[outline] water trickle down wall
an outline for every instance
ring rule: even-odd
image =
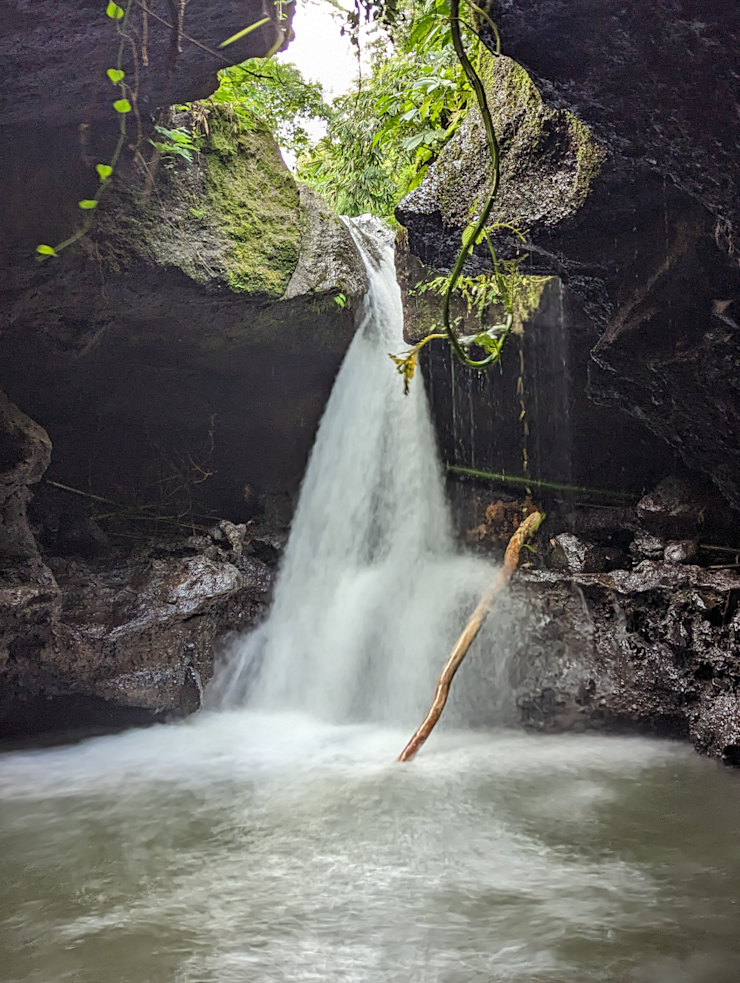
[[[542,481],[593,487],[638,495],[677,467],[674,452],[633,420],[611,408],[598,405],[588,398],[589,352],[596,340],[593,326],[580,299],[556,276],[534,279],[533,307],[504,344],[501,362],[480,373],[458,364],[445,340],[434,341],[422,349],[420,361],[444,464]],[[417,287],[437,274],[409,252],[402,235],[397,247],[397,270],[404,294],[405,334],[408,341],[418,342],[439,319],[440,297],[429,291],[421,293]],[[496,311],[485,311],[481,322],[468,312],[464,303],[453,299],[453,316],[461,316],[460,333],[472,334],[495,320]],[[468,508],[470,484],[455,481],[451,491],[461,523],[473,520]],[[513,495],[525,496],[523,486],[506,486]],[[485,493],[496,496],[504,486],[495,491],[486,483]]]

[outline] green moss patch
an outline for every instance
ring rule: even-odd
[[[204,158],[204,177],[210,224],[215,225],[230,242],[221,265],[233,292],[281,297],[298,262],[300,239],[299,193],[295,182],[282,160],[272,134],[253,116],[245,123],[243,118],[230,116],[227,110],[220,108],[209,116],[210,135]]]
[[[586,125],[570,112],[549,108],[528,73],[513,60],[503,56],[495,58],[486,51],[481,58],[478,70],[484,85],[501,152],[501,181],[490,223],[510,223],[527,229],[538,224],[553,225],[576,212],[583,204],[603,164],[605,152]],[[442,151],[422,186],[407,199],[409,207],[423,212],[440,211],[445,226],[465,227],[479,211],[489,194],[491,183],[491,165],[482,120],[478,108],[473,107],[456,135]]]

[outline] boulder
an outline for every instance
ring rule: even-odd
[[[16,632],[5,661],[0,660],[0,737],[71,728],[106,727],[146,723],[192,712],[199,708],[203,689],[213,670],[213,646],[222,635],[247,629],[264,613],[272,586],[273,570],[258,559],[175,539],[135,551],[126,560],[50,558],[55,576],[53,589],[27,586],[0,592],[0,624],[21,624],[24,633]]]
[[[736,642],[737,600],[740,595],[740,577],[736,572],[707,570],[697,566],[645,561],[632,571],[616,570],[609,573],[573,573],[528,569],[520,570],[507,597],[492,616],[493,621],[466,662],[464,682],[456,699],[456,714],[480,724],[509,720],[539,731],[599,730],[652,733],[691,740],[699,750],[733,765],[740,765],[738,728],[740,721],[740,650]]]
[[[604,571],[605,566],[605,559],[602,552],[591,544],[582,540],[570,533],[562,533],[553,538],[553,543],[560,554],[567,569],[572,573],[591,573]]]
[[[698,494],[693,493],[689,486],[674,476],[668,476],[657,487],[638,502],[637,511],[639,517],[647,528],[666,539],[678,539],[691,537],[699,533],[704,523],[706,504]]]

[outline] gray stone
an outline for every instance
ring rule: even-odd
[[[739,302],[740,169],[735,148],[740,136],[735,87],[740,68],[740,6],[714,0],[702,2],[698,21],[686,3],[626,4],[618,0],[527,0],[495,0],[487,9],[499,28],[506,54],[520,69],[502,57],[485,80],[501,145],[501,184],[494,205],[494,219],[527,229],[525,245],[502,228],[493,231],[498,257],[526,256],[520,270],[561,278],[562,313],[568,340],[563,374],[571,380],[572,449],[578,472],[568,475],[576,484],[631,492],[648,486],[677,468],[670,458],[678,455],[690,470],[704,474],[736,509],[740,507],[740,431],[737,424],[740,370]],[[397,217],[406,230],[411,254],[436,273],[451,269],[459,251],[460,235],[490,188],[490,162],[474,109],[430,168],[424,181],[398,208]],[[486,243],[481,243],[467,263],[468,274],[492,268]],[[535,420],[526,406],[532,432],[548,421],[544,412]],[[436,379],[451,369],[444,364],[434,378],[435,401],[442,403]],[[481,459],[476,439],[476,467],[502,470]],[[470,426],[488,426],[485,411]],[[494,41],[485,25],[481,33],[490,47]],[[668,538],[691,538],[693,532],[671,533]],[[665,460],[657,467],[655,445]],[[442,361],[434,351],[424,359]]]
[[[655,560],[663,557],[665,545],[662,540],[648,532],[641,530],[636,533],[635,538],[630,546],[630,551],[637,562],[647,559]]]
[[[698,551],[698,545],[696,540],[682,540],[670,542],[666,545],[664,552],[664,558],[667,563],[686,563],[690,562],[696,558]]]
[[[704,521],[705,507],[701,497],[695,493],[683,482],[674,476],[669,476],[638,502],[637,509],[638,516],[652,532],[665,538],[678,539],[689,538],[698,533]]]
[[[366,291],[368,284],[367,276],[358,250],[347,227],[314,190],[301,182],[299,186],[301,215],[301,238],[298,264],[287,287],[283,299],[288,300],[301,296],[342,293],[346,298],[362,296]]]
[[[593,573],[603,571],[605,566],[604,556],[600,550],[588,543],[569,533],[561,533],[555,537],[553,541],[564,558],[568,570],[572,573]]]
[[[221,520],[218,527],[223,536],[229,543],[234,556],[238,557],[242,553],[247,527],[245,523],[235,524],[227,520]]]

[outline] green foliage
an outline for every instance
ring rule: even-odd
[[[484,352],[484,361],[490,364],[499,361],[506,340],[513,329],[521,324],[538,305],[547,278],[522,274],[520,269],[524,256],[503,261],[497,257],[488,233],[484,232],[482,236],[488,244],[494,270],[473,277],[453,274],[436,277],[417,285],[415,292],[419,294],[433,293],[448,301],[452,295],[465,301],[468,313],[475,316],[483,329],[469,338],[455,340],[466,349],[475,345]],[[400,356],[390,355],[404,381],[404,391],[408,392],[409,383],[413,377],[421,348],[434,339],[449,338],[450,331],[457,330],[461,317],[450,323],[448,312],[443,324],[445,334],[438,333],[437,325],[432,325],[430,334]],[[468,236],[464,249],[471,245],[473,236]],[[522,239],[523,234],[513,229]]]
[[[130,101],[125,98],[117,100],[112,104],[114,109],[117,113],[124,114],[131,112],[132,107]]]
[[[114,85],[116,85],[123,81],[125,77],[125,72],[118,69],[113,69],[111,68],[106,71],[107,76]]]
[[[308,151],[311,142],[305,125],[311,120],[328,120],[331,116],[331,109],[324,100],[322,88],[318,83],[306,81],[296,66],[289,63],[278,63],[272,60],[252,59],[241,64],[221,71],[219,88],[209,101],[217,105],[226,103],[243,126],[255,115],[271,130],[280,144],[299,154]]]
[[[107,16],[115,20],[121,20],[124,16],[124,10],[112,0],[110,0],[106,9]]]
[[[78,202],[79,207],[84,210],[94,210],[97,206],[98,203],[97,200],[91,199],[83,199]]]
[[[383,39],[375,43],[370,76],[357,83],[353,90],[335,100],[326,137],[299,160],[299,176],[312,185],[340,211],[353,216],[367,211],[389,216],[400,199],[421,182],[428,166],[464,117],[471,91],[450,43],[448,0],[424,0],[398,12],[391,40]]]
[[[193,162],[195,152],[199,149],[199,138],[189,130],[183,127],[172,128],[156,125],[154,131],[165,139],[161,140],[150,140],[151,144],[158,150],[165,167],[172,168],[178,158]]]

